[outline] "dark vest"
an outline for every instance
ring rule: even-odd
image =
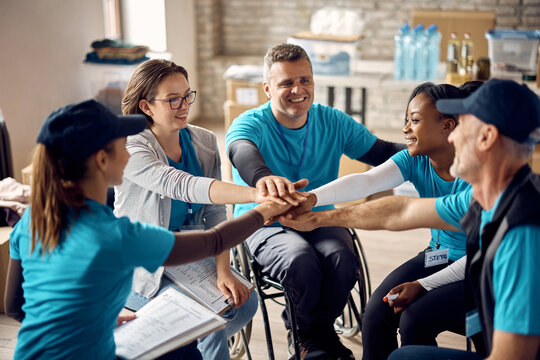
[[[487,223],[482,230],[481,237],[481,249],[479,245],[479,236],[482,209],[479,203],[472,199],[469,209],[460,223],[467,235],[467,260],[466,281],[480,315],[483,332],[483,339],[488,355],[492,349],[493,324],[495,300],[492,281],[493,277],[493,262],[497,249],[508,230],[520,225],[540,225],[540,176],[533,173],[528,165],[524,165],[515,175],[513,179],[502,195],[494,214],[491,222]],[[540,358],[538,353],[536,359]]]

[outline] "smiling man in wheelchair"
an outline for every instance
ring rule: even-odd
[[[343,112],[328,106],[313,103],[314,85],[311,63],[307,54],[301,47],[290,44],[282,44],[269,49],[264,60],[264,89],[270,101],[260,107],[246,111],[235,119],[226,136],[227,153],[233,165],[233,180],[238,184],[254,186],[285,198],[294,191],[293,182],[306,177],[310,182],[305,191],[313,189],[337,178],[340,158],[343,154],[376,166],[402,148],[397,144],[389,143],[379,140],[362,125]],[[300,232],[277,224],[265,227],[246,240],[249,250],[264,272],[280,282],[291,295],[295,319],[291,319],[286,310],[283,315],[286,327],[291,331],[291,321],[296,323],[298,339],[302,353],[327,359],[354,359],[352,352],[342,344],[333,327],[334,320],[340,316],[358,276],[359,261],[353,250],[352,237],[347,228],[327,227],[308,232]],[[252,208],[253,204],[235,205],[235,217]],[[325,206],[314,210],[325,210],[333,207]]]

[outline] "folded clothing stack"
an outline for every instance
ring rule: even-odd
[[[150,49],[146,46],[135,45],[117,40],[105,39],[92,42],[91,46],[94,50],[86,54],[85,62],[114,64],[135,64],[150,59],[145,55]]]

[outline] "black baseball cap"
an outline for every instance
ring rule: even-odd
[[[143,115],[137,115],[117,116],[102,104],[94,100],[89,100],[65,106],[54,111],[47,117],[41,128],[36,142],[44,144],[56,157],[74,160],[83,160],[99,150],[114,139],[136,134],[145,129],[147,122]]]
[[[500,133],[520,143],[535,144],[540,142],[540,98],[524,84],[521,85],[511,80],[491,79],[482,85],[469,97],[462,99],[441,99],[436,102],[437,109],[443,114],[472,114],[485,123],[495,125]]]

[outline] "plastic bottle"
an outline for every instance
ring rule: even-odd
[[[438,29],[437,25],[433,24],[426,29],[426,31],[429,35],[427,49],[427,75],[426,80],[438,80],[438,70],[440,59],[440,44],[442,36]]]
[[[474,60],[474,46],[473,42],[470,38],[470,34],[465,32],[464,37],[461,43],[461,67],[465,74],[472,75],[472,71]]]
[[[460,44],[457,39],[457,35],[454,31],[450,36],[450,40],[448,41],[447,54],[447,74],[451,74],[458,73],[459,65],[459,50]]]
[[[409,32],[410,28],[409,24],[404,24],[400,29],[398,33],[394,37],[395,42],[394,65],[394,77],[396,80],[400,80],[404,78],[405,53],[407,53],[405,47],[405,37]]]
[[[414,80],[416,78],[415,69],[416,71],[417,52],[417,48],[416,44],[417,40],[422,33],[425,26],[421,24],[416,26],[410,34],[410,38],[408,44],[407,54],[405,58],[406,59],[405,66],[404,79],[410,80]],[[407,36],[406,38],[406,44],[407,42]]]
[[[429,37],[430,35],[426,28],[426,30],[418,34],[416,41],[415,64],[415,79],[420,80],[424,80],[428,79],[428,59],[429,55],[428,51]]]

